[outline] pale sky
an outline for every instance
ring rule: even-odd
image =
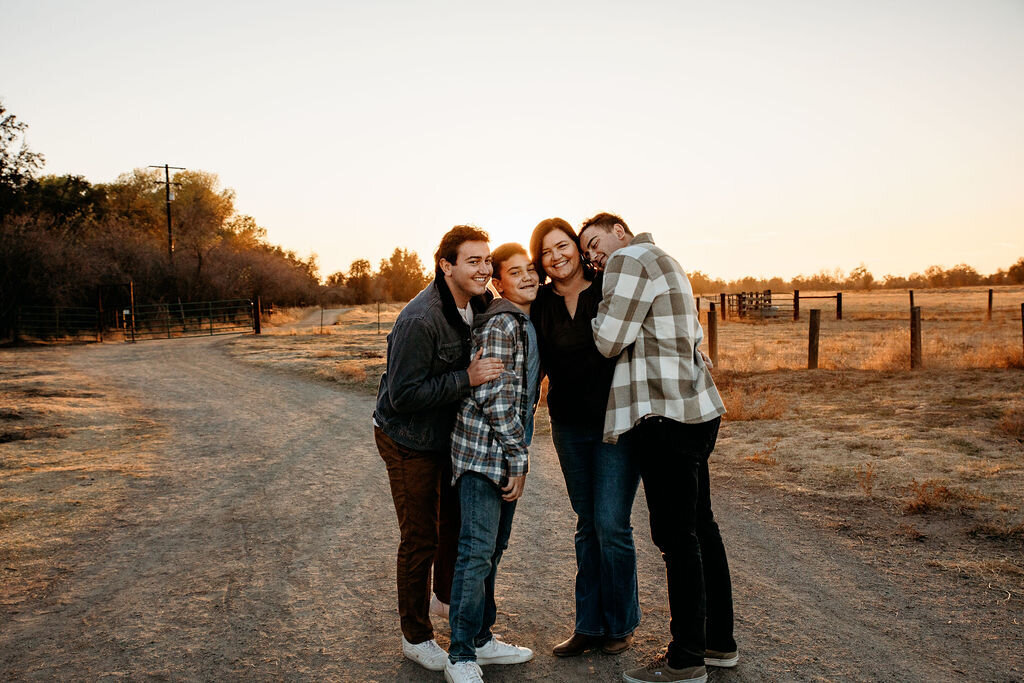
[[[452,224],[471,223],[491,231],[492,248],[505,241],[526,243],[536,222],[557,215],[576,225],[598,210],[618,212],[636,232],[649,231],[684,267],[727,279],[851,269],[863,262],[877,277],[966,262],[986,274],[1024,257],[1024,2],[1016,0],[657,2],[418,2],[214,2],[0,0],[0,96],[10,112],[29,125],[29,144],[48,159],[44,173],[80,175],[104,183],[136,167],[163,163],[216,173],[237,195],[236,207],[267,228],[269,240],[304,256],[316,252],[324,276],[364,257],[376,265],[397,246],[413,249],[427,265],[440,237]]]

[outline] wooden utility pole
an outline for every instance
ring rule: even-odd
[[[171,182],[169,176],[169,170],[187,170],[181,167],[173,167],[166,164],[162,165],[151,165],[150,168],[163,168],[165,171],[165,181],[154,181],[158,184],[162,183],[165,187],[166,209],[167,234],[168,238],[168,257],[170,262],[173,262],[173,241],[171,211],[171,202],[173,198],[171,191]],[[181,183],[172,183],[178,187]]]

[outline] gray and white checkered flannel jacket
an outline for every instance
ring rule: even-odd
[[[602,301],[592,325],[598,350],[607,357],[617,357],[605,418],[604,440],[612,443],[647,415],[663,416],[683,423],[703,423],[723,414],[726,410],[699,348],[703,335],[689,281],[678,262],[657,246],[648,232],[635,236],[629,245],[619,249],[609,256],[605,268]]]

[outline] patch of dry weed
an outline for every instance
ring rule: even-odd
[[[920,483],[914,478],[909,487],[912,496],[904,505],[904,512],[908,514],[923,514],[952,508],[957,512],[962,513],[967,510],[976,508],[979,501],[985,500],[984,496],[963,488],[951,488],[938,480],[927,480]]]
[[[1017,407],[1012,407],[1004,411],[996,425],[999,432],[1006,434],[1020,441],[1024,441],[1024,409]]]

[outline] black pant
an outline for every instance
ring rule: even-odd
[[[662,553],[666,564],[672,640],[668,650],[668,664],[675,668],[703,665],[704,650],[731,651],[737,649],[733,634],[733,609],[731,583],[725,548],[712,512],[709,485],[708,459],[715,446],[721,418],[698,424],[685,424],[665,418],[653,417],[643,421],[632,429],[632,452],[641,474],[649,510],[652,539]]]

